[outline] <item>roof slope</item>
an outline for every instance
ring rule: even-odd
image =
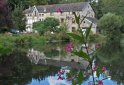
[[[81,3],[76,3],[62,4],[58,4],[48,5],[44,5],[36,6],[37,9],[39,13],[50,12],[55,12],[59,9],[60,9],[64,12],[71,12],[78,11],[82,11],[82,9],[85,9],[89,3],[87,2],[79,2]],[[31,13],[32,11],[31,12],[32,8],[25,10],[25,13]]]

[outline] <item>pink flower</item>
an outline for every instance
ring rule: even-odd
[[[104,65],[102,68],[103,73],[104,72],[106,71],[106,67]]]
[[[101,48],[101,44],[96,44],[95,48],[97,49]]]
[[[62,9],[58,8],[57,11],[58,13],[62,13]]]
[[[94,73],[97,69],[96,65],[94,68],[93,66],[93,71]]]
[[[103,81],[102,80],[98,80],[98,85],[103,85]]]
[[[63,80],[63,79],[60,75],[57,80]]]
[[[68,43],[65,47],[65,51],[68,52],[72,52],[74,47],[72,43]]]

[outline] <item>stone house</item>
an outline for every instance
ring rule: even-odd
[[[94,10],[92,8],[89,2],[79,2],[81,3],[77,3],[63,4],[59,4],[47,5],[43,5],[30,7],[24,11],[27,21],[26,24],[26,31],[28,32],[32,32],[33,30],[32,28],[33,22],[41,21],[45,20],[45,18],[49,17],[53,17],[59,19],[60,23],[63,24],[61,23],[66,23],[68,27],[68,32],[72,32],[76,30],[77,29],[77,25],[74,18],[73,12],[75,12],[81,15],[82,19],[85,15],[86,17],[83,22],[82,21],[81,27],[85,30],[84,28],[89,27],[91,23],[93,23],[92,25],[92,29],[90,29],[94,32],[92,33],[96,33],[96,28],[97,24],[96,22]]]

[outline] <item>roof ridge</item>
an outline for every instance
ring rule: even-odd
[[[82,4],[87,3],[88,4],[90,2],[78,2],[76,3],[68,3],[60,4],[56,4],[44,5],[34,5],[37,6],[47,6],[60,5],[65,5],[78,4]]]

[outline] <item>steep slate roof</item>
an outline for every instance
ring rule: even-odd
[[[82,2],[78,3],[74,3],[64,4],[60,4],[46,5],[36,6],[37,9],[39,13],[51,12],[55,12],[59,9],[60,9],[64,12],[71,12],[78,11],[82,11],[82,9],[85,9],[89,3],[87,2]],[[28,9],[24,11],[26,12],[24,13],[31,13],[32,11],[31,10],[33,9]]]
[[[97,24],[97,19],[95,18],[90,17],[86,17],[86,19],[92,22],[92,23]]]
[[[30,7],[29,9],[24,10],[24,13],[32,13],[34,9],[34,7]]]

